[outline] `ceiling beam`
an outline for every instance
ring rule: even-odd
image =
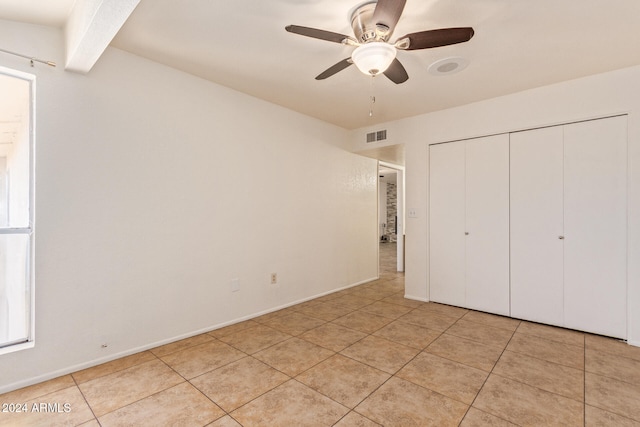
[[[65,69],[71,71],[83,73],[88,73],[98,60],[112,40],[141,0],[77,0],[74,5],[66,24],[65,29],[66,52]]]

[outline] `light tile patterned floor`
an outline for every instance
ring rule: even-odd
[[[403,299],[403,275],[392,272],[395,259],[389,255],[382,259],[382,279],[251,320],[207,333],[0,396],[0,403],[26,403],[29,413],[0,413],[0,426],[40,425],[63,426],[324,426],[412,426],[551,425],[640,426],[640,349],[606,338],[433,303],[424,303]],[[60,413],[32,412],[33,404],[58,404]],[[382,243],[383,255],[396,245]]]

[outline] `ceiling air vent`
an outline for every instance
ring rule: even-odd
[[[369,143],[375,142],[382,141],[387,139],[387,130],[381,130],[379,131],[371,132],[366,134],[366,142]]]

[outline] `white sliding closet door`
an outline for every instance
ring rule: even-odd
[[[465,163],[466,213],[465,235],[466,245],[466,307],[503,315],[509,315],[509,138],[508,134],[493,136],[466,141]]]
[[[626,338],[626,300],[627,168],[627,137],[626,116],[570,124],[564,127],[565,187],[565,254],[564,258],[565,284],[564,306],[565,316],[565,326],[611,336]]]
[[[461,306],[465,304],[465,238],[464,234],[465,214],[465,142],[455,142],[430,146],[430,233],[429,237],[430,253],[430,287],[429,294],[432,301]]]
[[[494,313],[509,315],[509,140],[508,135],[495,136],[430,146],[430,297],[432,301],[471,308]]]
[[[564,322],[563,313],[563,214],[563,126],[552,127],[514,133],[510,137],[511,158],[510,163],[511,293],[511,316],[518,318],[562,326]]]

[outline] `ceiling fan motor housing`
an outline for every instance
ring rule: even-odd
[[[376,7],[377,1],[368,1],[356,7],[350,14],[350,20],[353,31],[356,38],[360,43],[365,43],[373,41],[381,41],[386,42],[390,36],[389,28],[383,25],[377,25],[373,20],[373,15]]]

